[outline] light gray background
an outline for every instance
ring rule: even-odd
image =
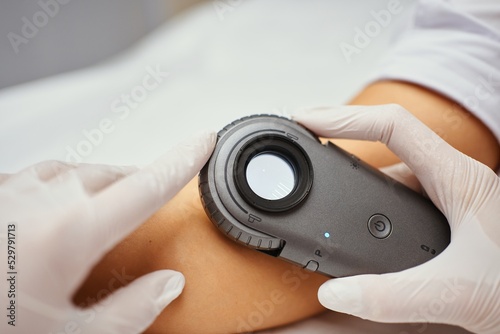
[[[59,13],[49,19],[47,24],[40,28],[36,36],[28,40],[28,44],[21,44],[17,54],[9,41],[8,34],[12,32],[22,36],[21,30],[24,24],[22,18],[26,17],[33,24],[33,15],[42,10],[37,0],[2,0],[0,4],[0,88],[21,83],[53,74],[84,67],[100,61],[123,50],[163,22],[173,10],[172,5],[165,0],[145,0],[141,1],[131,0],[73,0],[64,5],[60,5]],[[40,0],[45,3],[55,2],[55,0]]]

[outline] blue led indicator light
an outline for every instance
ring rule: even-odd
[[[329,238],[330,237],[330,233],[329,232],[325,232],[324,234],[325,238]]]

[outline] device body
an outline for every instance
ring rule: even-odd
[[[332,144],[322,145],[318,138],[296,123],[280,117],[263,115],[246,117],[232,123],[219,132],[217,145],[212,156],[200,173],[199,180],[199,190],[206,213],[219,230],[234,240],[247,246],[294,263],[307,269],[330,276],[339,277],[370,273],[374,274],[399,271],[428,261],[443,251],[450,242],[449,226],[444,216],[430,201]],[[268,197],[266,193],[261,194],[257,186],[266,187],[273,183],[272,177],[287,179],[277,183],[277,192]],[[279,159],[287,162],[290,169],[278,167]],[[259,185],[259,178],[251,175],[254,171],[265,179]],[[275,168],[275,174],[269,174]]]

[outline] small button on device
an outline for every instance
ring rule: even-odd
[[[314,272],[319,268],[319,266],[318,262],[314,261],[315,260],[310,260],[304,268],[307,270]]]
[[[382,239],[387,238],[390,234],[392,230],[392,225],[390,221],[386,216],[380,214],[376,214],[372,216],[371,216],[369,220],[368,221],[368,227],[369,231],[375,238]]]

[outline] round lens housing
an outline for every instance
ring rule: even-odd
[[[313,171],[308,157],[304,150],[292,140],[284,136],[272,134],[253,137],[246,144],[242,146],[237,155],[233,167],[233,176],[239,194],[246,202],[259,209],[271,212],[281,212],[289,210],[297,205],[307,197],[313,182]]]
[[[294,169],[288,160],[283,156],[270,152],[262,152],[251,159],[246,168],[246,177],[249,187],[254,193],[262,198],[269,200],[278,200],[286,197],[294,190],[296,182]]]

